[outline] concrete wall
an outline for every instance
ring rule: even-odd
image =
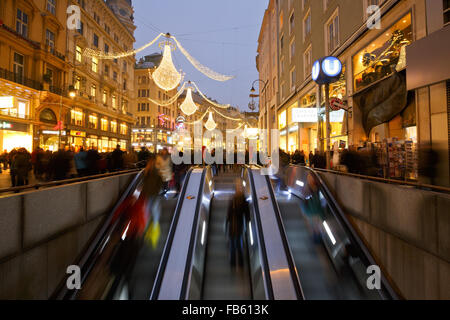
[[[328,173],[319,173],[329,187],[357,230],[368,245],[377,260],[385,269],[405,298],[410,299],[450,299],[450,195],[420,190],[410,187],[399,186]]]
[[[117,176],[15,195],[0,198],[0,299],[47,299],[53,292],[65,273],[68,265],[72,264],[102,221],[106,214],[110,211],[136,174],[130,173]]]

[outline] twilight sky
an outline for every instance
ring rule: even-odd
[[[237,76],[226,82],[218,82],[205,76],[194,68],[179,50],[174,51],[174,62],[177,69],[181,69],[186,73],[185,80],[192,80],[196,82],[202,92],[224,104],[239,106],[241,110],[248,110],[249,95],[252,82],[258,78],[255,61],[259,31],[268,0],[133,0],[135,12],[135,23],[137,27],[135,34],[136,39],[135,48],[138,48],[152,40],[160,33],[169,32],[176,36],[185,49],[202,64],[222,74]],[[137,60],[145,55],[160,51],[159,46],[155,44],[137,55]]]

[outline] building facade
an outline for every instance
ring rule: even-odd
[[[83,1],[71,1],[81,7],[81,25],[79,30],[68,30],[68,57],[72,67],[69,76],[69,82],[77,92],[66,115],[66,135],[67,143],[74,147],[95,147],[101,152],[111,151],[118,145],[124,150],[131,148],[131,127],[135,121],[131,112],[135,99],[134,74],[135,56],[130,56],[125,58],[110,60],[84,56],[83,51],[88,48],[108,53],[132,51],[135,40],[134,36],[133,9],[130,1],[107,0]]]
[[[407,52],[415,42],[448,25],[448,9],[445,1],[411,0],[362,0],[352,1],[342,0],[312,1],[272,0],[268,6],[276,12],[278,77],[278,85],[275,122],[269,123],[267,127],[280,130],[280,147],[287,151],[303,150],[306,154],[317,149],[325,150],[326,146],[326,137],[324,93],[311,79],[312,65],[314,61],[329,55],[337,56],[343,64],[343,73],[340,80],[330,86],[330,97],[342,100],[347,108],[330,113],[331,146],[360,146],[368,142],[388,150],[388,158],[403,154],[388,169],[387,177],[398,177],[397,168],[411,165],[415,173],[410,178],[422,180],[417,173],[417,149],[421,143],[435,143],[436,151],[440,152],[438,176],[443,177],[437,184],[449,185],[448,138],[448,114],[446,98],[446,80],[421,89],[407,90],[408,59]],[[267,70],[270,63],[266,57],[271,48],[263,42],[270,38],[268,23],[263,21],[258,52],[258,67],[261,79],[268,79]],[[420,106],[429,96],[436,105],[430,108]],[[263,103],[261,107],[260,121],[266,117],[267,109]],[[262,102],[265,94],[261,90],[260,94]],[[404,149],[415,151],[409,153]]]
[[[135,67],[135,87],[137,91],[137,98],[133,112],[137,120],[132,130],[132,144],[134,150],[140,150],[143,146],[152,152],[157,152],[163,148],[171,149],[173,145],[172,136],[176,123],[177,111],[177,101],[165,106],[167,100],[172,99],[177,92],[177,89],[167,92],[157,86],[153,80],[152,75],[159,65],[162,59],[162,54],[156,53],[143,57]],[[159,102],[164,105],[156,103]]]
[[[69,62],[66,53],[67,49],[66,36],[66,12],[67,6],[64,0],[57,3],[50,0],[20,1],[9,1],[1,1],[0,8],[0,150],[10,151],[15,148],[25,147],[29,151],[40,144],[41,140],[52,137],[58,143],[59,136],[56,128],[60,115],[61,105],[68,103],[67,92],[67,85]],[[43,104],[49,105],[49,110],[41,115]]]
[[[129,109],[134,101],[134,57],[112,61],[87,58],[83,54],[83,49],[90,48],[108,52],[120,52],[131,50],[135,41],[132,17],[133,10],[130,1],[40,0],[27,1],[23,0],[15,1],[7,0],[0,3],[0,149],[9,151],[14,148],[25,147],[30,151],[38,146],[51,151],[70,146],[75,147],[96,147],[103,152],[110,151],[119,143],[124,150],[130,147],[130,128],[134,121]],[[81,14],[81,23],[78,30],[68,30],[67,25],[68,16],[67,9],[71,5],[79,6]],[[75,97],[70,97],[69,92],[76,93]]]

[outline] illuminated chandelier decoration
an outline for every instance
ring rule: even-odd
[[[195,113],[198,109],[197,105],[194,102],[192,96],[192,89],[190,88],[187,89],[186,97],[184,101],[181,105],[180,108],[185,115],[189,116]]]
[[[173,63],[172,58],[172,52],[171,54],[172,49],[169,43],[164,43],[164,52],[162,60],[159,66],[154,72],[152,76],[154,81],[157,86],[166,91],[170,91],[176,88],[180,83],[182,79],[181,73],[177,71]]]
[[[213,131],[217,126],[217,125],[214,120],[213,117],[212,112],[209,112],[209,117],[206,123],[205,124],[205,128],[209,131]]]
[[[176,45],[188,60],[198,71],[202,73],[206,76],[214,80],[223,82],[230,80],[234,78],[234,76],[224,75],[218,73],[203,65],[197,60],[192,56],[189,53],[180,43],[176,38],[169,33],[165,34],[161,33],[154,39],[140,48],[132,50],[126,52],[114,53],[106,53],[101,51],[95,50],[88,48],[83,51],[83,55],[87,57],[95,57],[99,59],[108,60],[119,59],[128,57],[133,56],[149,47],[155,43],[159,38],[163,36],[167,38],[166,43],[169,39],[173,39]],[[170,51],[166,56],[166,48],[164,48],[164,57],[166,57],[170,65],[175,69],[173,65]],[[181,80],[181,76],[178,82],[178,84]],[[173,90],[176,86],[172,87]]]

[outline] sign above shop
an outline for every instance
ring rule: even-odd
[[[12,124],[7,122],[0,122],[0,129],[12,129]]]
[[[347,108],[344,101],[338,98],[332,98],[330,101],[330,108],[335,111],[341,110],[342,109],[346,110]]]
[[[86,132],[77,131],[71,130],[70,133],[71,136],[86,137]]]
[[[0,130],[8,130],[15,131],[28,132],[29,128],[30,127],[26,124],[13,122],[0,121]]]
[[[293,108],[292,111],[292,122],[299,123],[313,123],[318,121],[318,109],[316,108]]]
[[[44,130],[43,129],[42,134],[47,135],[59,135],[60,131],[50,130]],[[65,131],[61,131],[61,135],[65,136],[66,134],[66,132]]]
[[[338,81],[341,75],[343,67],[341,61],[335,57],[329,56],[318,60],[313,64],[312,73],[312,78],[316,83],[321,84],[329,84]]]

